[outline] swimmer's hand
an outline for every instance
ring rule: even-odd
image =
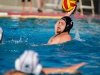
[[[75,13],[77,6],[74,6],[74,7],[71,11],[67,12],[65,16],[69,16],[69,17],[73,14]]]

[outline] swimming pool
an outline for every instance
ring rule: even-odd
[[[79,69],[83,71],[83,75],[100,75],[100,70],[99,72],[100,66],[100,38],[100,24],[99,20],[94,20],[78,19],[74,20],[74,26],[71,31],[71,35],[73,38],[73,40],[72,41],[61,44],[53,45],[46,45],[50,37],[54,35],[54,25],[57,21],[57,19],[50,19],[52,18],[46,19],[28,18],[19,18],[21,19],[15,18],[0,18],[0,26],[4,31],[2,42],[0,45],[0,75],[1,75],[6,71],[11,70],[9,69],[14,69],[14,62],[16,58],[24,52],[24,50],[30,50],[28,49],[34,50],[39,53],[40,60],[43,67],[67,67],[74,64],[82,62],[86,62],[88,63],[86,66]]]

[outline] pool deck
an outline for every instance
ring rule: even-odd
[[[26,12],[22,13],[24,12],[12,12],[0,11],[0,17],[17,17],[30,18],[37,18],[35,17],[42,18],[56,18],[54,19],[60,18],[66,14],[67,13],[60,13],[62,12],[58,13],[42,13],[36,12],[30,13]],[[95,19],[99,19],[100,21],[100,15],[95,15],[94,17],[90,16],[83,14],[85,15],[81,15],[77,13],[75,13],[74,16],[76,19],[89,18]]]

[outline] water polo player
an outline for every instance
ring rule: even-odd
[[[74,9],[68,12],[67,13],[66,15],[59,20],[58,21],[55,25],[55,35],[51,38],[50,39],[48,42],[48,44],[57,44],[65,42],[72,40],[72,37],[70,35],[70,31],[73,26],[73,22],[71,18],[70,17],[75,10],[76,8],[76,6],[73,8]]]

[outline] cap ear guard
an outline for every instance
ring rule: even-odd
[[[33,65],[34,69],[32,73],[36,75],[37,75],[41,72],[42,68],[42,66],[39,61],[38,54],[36,52],[33,57],[35,57],[33,59],[33,63],[34,67]]]
[[[42,65],[40,63],[38,56],[38,54],[36,54],[36,61],[35,65],[36,65],[34,68],[33,74],[38,75],[40,74],[38,73],[40,73],[42,69]],[[37,59],[38,59],[38,60],[37,61]]]
[[[39,75],[42,69],[42,65],[40,64],[38,64],[34,72],[35,75]]]
[[[67,24],[66,28],[68,32],[73,26],[73,21],[72,21],[68,24]]]
[[[73,26],[73,21],[72,21],[68,24],[67,24],[63,32],[64,32],[68,31],[68,33]]]
[[[15,69],[19,71],[20,71],[20,64],[19,59],[16,59],[15,62]]]

